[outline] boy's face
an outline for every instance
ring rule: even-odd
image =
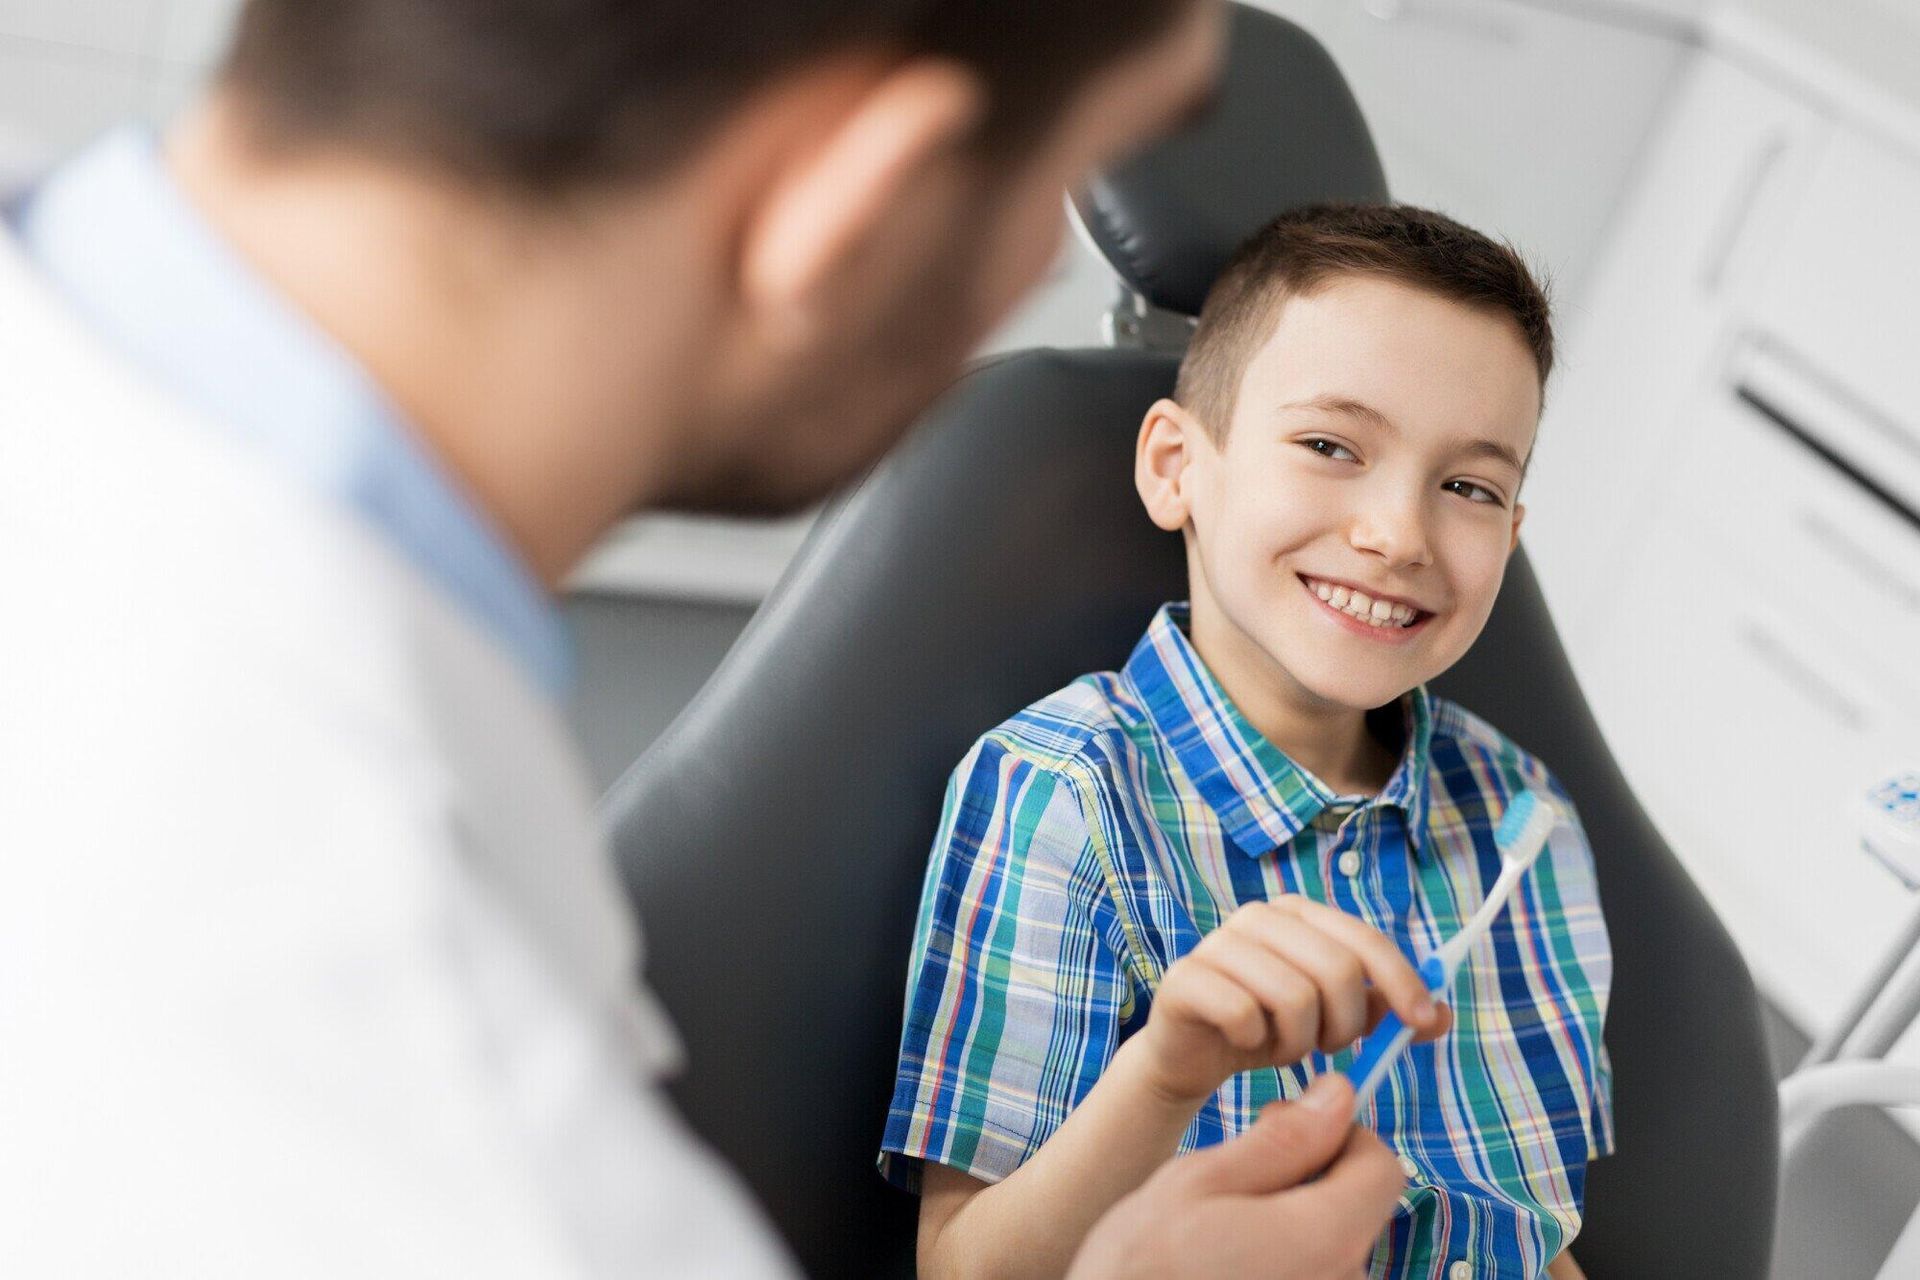
[[[1489,616],[1524,514],[1516,499],[1540,412],[1537,366],[1514,320],[1368,275],[1348,276],[1285,303],[1273,335],[1249,362],[1222,443],[1170,400],[1151,410],[1141,433],[1137,479],[1150,513],[1163,528],[1186,530],[1196,642],[1230,690],[1276,697],[1308,713],[1378,707],[1446,670],[1466,652]]]

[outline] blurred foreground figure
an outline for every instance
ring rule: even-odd
[[[655,0],[256,0],[210,96],[167,137],[113,134],[7,205],[0,247],[0,570],[8,604],[0,699],[0,1203],[0,1258],[31,1274],[770,1275],[789,1263],[729,1177],[686,1135],[656,1085],[678,1053],[670,1026],[634,980],[639,944],[608,870],[587,780],[562,719],[570,655],[550,594],[601,533],[640,507],[773,511],[811,501],[884,451],[1054,255],[1062,186],[1176,124],[1208,92],[1221,17],[1210,0]],[[1089,1243],[1089,1268],[1208,1268],[1210,1244],[1312,1276],[1360,1259],[1398,1191],[1390,1159],[1347,1131],[1339,1104],[1280,1113],[1246,1144],[1171,1166]],[[1314,1188],[1280,1190],[1334,1159]]]

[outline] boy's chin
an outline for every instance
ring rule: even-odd
[[[1414,686],[1393,682],[1357,681],[1331,676],[1322,680],[1302,680],[1302,686],[1327,706],[1358,713],[1363,713],[1396,701]]]

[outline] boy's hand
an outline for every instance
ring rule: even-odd
[[[1162,1096],[1181,1105],[1197,1105],[1235,1073],[1262,1067],[1293,1065],[1312,1051],[1337,1052],[1367,1033],[1390,1006],[1423,1042],[1441,1036],[1451,1023],[1450,1013],[1433,1002],[1416,970],[1385,935],[1350,915],[1306,898],[1290,895],[1241,907],[1192,951],[1169,968],[1156,995],[1137,1052],[1148,1083]]]

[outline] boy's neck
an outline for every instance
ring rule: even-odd
[[[1301,768],[1306,769],[1338,795],[1377,795],[1386,785],[1399,763],[1399,753],[1382,742],[1369,725],[1369,714],[1340,707],[1336,715],[1322,720],[1294,716],[1284,720],[1270,715],[1258,718],[1241,708],[1256,729]]]
[[[1190,641],[1226,695],[1258,733],[1339,795],[1375,795],[1384,787],[1398,765],[1404,736],[1397,704],[1374,713],[1331,704],[1296,690],[1302,696],[1290,697],[1284,672],[1269,680],[1249,672],[1228,652],[1231,642],[1211,634],[1198,611],[1190,628]]]

